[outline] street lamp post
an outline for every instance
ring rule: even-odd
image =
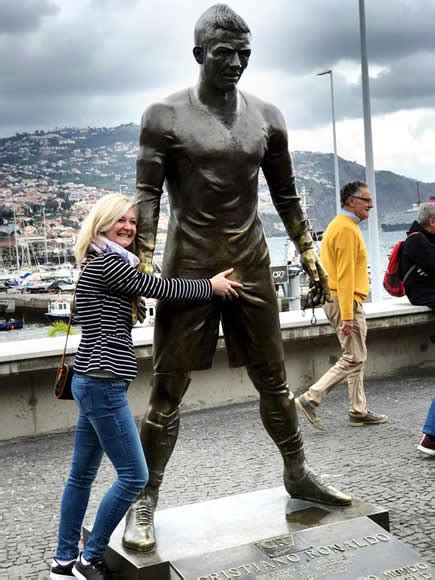
[[[379,243],[378,216],[377,210],[375,177],[373,155],[369,80],[368,69],[365,15],[365,7],[364,0],[359,0],[360,33],[361,53],[362,89],[365,147],[366,169],[366,179],[373,201],[373,208],[371,209],[368,221],[368,247],[371,270],[371,285],[372,301],[378,301],[382,299],[382,286],[380,262]]]
[[[336,205],[336,209],[338,213],[341,207],[340,196],[339,169],[338,164],[337,145],[336,136],[335,113],[334,91],[333,80],[333,70],[328,70],[317,74],[317,76],[329,75],[330,77],[331,104],[332,122],[333,136],[334,158],[334,175],[335,183]]]

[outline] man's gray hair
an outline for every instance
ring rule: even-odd
[[[197,20],[194,31],[194,40],[195,46],[204,46],[214,34],[217,29],[222,29],[237,33],[250,33],[250,29],[244,20],[228,6],[225,4],[216,4],[207,9]]]
[[[420,205],[418,211],[417,217],[417,221],[424,227],[428,225],[431,218],[435,218],[435,202],[428,202]]]

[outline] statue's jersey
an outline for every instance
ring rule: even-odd
[[[204,107],[196,98],[195,90],[185,90],[170,97],[162,103],[153,105],[145,112],[142,120],[137,168],[137,193],[139,211],[137,249],[143,263],[149,263],[153,251],[163,185],[165,180],[170,200],[171,211],[162,273],[167,276],[209,277],[227,268],[234,267],[233,276],[244,284],[237,300],[228,301],[216,299],[204,304],[160,301],[157,309],[154,339],[154,369],[163,372],[210,368],[215,350],[221,321],[231,366],[237,366],[282,360],[283,354],[276,295],[269,266],[269,255],[261,223],[258,216],[258,173],[262,167],[274,203],[288,231],[297,231],[304,218],[297,196],[284,119],[278,109],[249,95],[239,93],[239,107],[230,124]]]
[[[142,129],[146,145],[145,156],[154,155],[155,163],[161,163],[170,200],[171,212],[164,261],[164,274],[173,275],[196,269],[208,274],[233,266],[244,281],[247,274],[269,267],[269,255],[257,209],[258,205],[258,178],[259,170],[268,152],[269,138],[271,128],[264,115],[265,103],[251,96],[240,93],[238,113],[232,125],[228,125],[201,105],[195,97],[193,90],[186,90],[169,97],[158,114],[164,118],[164,137],[159,140],[153,132],[153,118],[148,123],[151,127]],[[149,178],[141,179],[141,159],[138,163],[138,190],[160,185],[149,183]],[[292,172],[289,164],[288,175]]]

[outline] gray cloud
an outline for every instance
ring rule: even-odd
[[[193,25],[199,14],[213,2],[209,0],[79,0],[67,3],[60,0],[0,0],[0,77],[2,81],[0,107],[0,134],[32,127],[46,127],[69,124],[109,124],[139,120],[137,112],[130,103],[139,94],[192,83],[197,78],[191,53]],[[330,122],[329,86],[326,79],[314,76],[319,70],[337,67],[335,78],[337,120],[361,116],[361,90],[338,72],[340,62],[346,61],[358,66],[360,57],[358,3],[345,0],[290,2],[286,0],[254,4],[249,0],[235,0],[229,4],[246,19],[253,32],[253,54],[246,83],[260,71],[272,71],[282,80],[273,99],[284,111],[291,125],[298,128],[311,128]],[[435,60],[435,36],[432,31],[435,20],[435,2],[431,0],[367,0],[367,26],[370,64],[386,68],[371,84],[373,113],[434,106],[435,84],[432,80]]]
[[[320,66],[330,68],[333,64],[345,59],[360,62],[360,47],[358,3],[345,0],[336,0],[332,3],[321,0],[309,0],[295,10],[290,4],[282,6],[282,10],[272,12],[270,21],[255,31],[262,45],[261,64],[268,67],[272,61],[280,67],[294,72],[312,70]],[[371,64],[385,65],[405,56],[422,52],[435,52],[435,36],[433,32],[433,24],[435,20],[435,2],[431,0],[380,0],[376,2],[366,2],[367,8],[366,12],[368,51]]]
[[[434,53],[423,52],[405,56],[394,63],[389,71],[381,74],[372,82],[373,88],[373,93],[376,98],[390,100],[400,106],[406,107],[407,102],[422,102],[431,97],[433,105],[434,85],[435,62]]]
[[[11,35],[18,35],[38,29],[43,18],[55,14],[58,10],[57,6],[50,0],[0,0],[0,34]]]
[[[341,61],[349,61],[360,67],[359,16],[357,2],[337,1],[333,3],[320,0],[313,0],[304,3],[305,8],[292,15],[290,7],[283,13],[274,14],[271,26],[264,26],[258,30],[258,42],[263,49],[257,58],[259,66],[265,68],[272,66],[291,75],[295,83],[304,82],[304,91],[294,87],[288,91],[297,102],[299,126],[303,120],[311,126],[319,122],[330,122],[330,112],[322,102],[326,98],[307,74],[337,67]],[[435,3],[431,0],[422,0],[417,3],[412,0],[366,2],[367,39],[369,64],[387,68],[384,72],[370,81],[373,113],[384,113],[424,107],[433,107],[435,95],[435,84],[433,80],[435,65],[435,35],[432,30],[435,19]],[[335,73],[337,120],[358,117],[361,113],[361,86],[349,83]]]

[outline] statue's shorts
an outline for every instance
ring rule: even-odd
[[[243,286],[238,299],[224,300],[215,296],[209,303],[160,301],[157,307],[154,337],[154,372],[199,370],[211,368],[217,344],[221,322],[230,366],[235,367],[283,360],[283,350],[276,294],[269,268],[257,272],[248,279],[242,277]],[[201,277],[190,272],[182,274],[188,277]]]

